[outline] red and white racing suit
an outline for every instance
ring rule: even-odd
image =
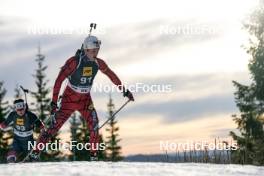
[[[89,126],[90,138],[90,142],[91,146],[95,146],[99,143],[99,137],[98,130],[94,130],[94,128],[98,123],[98,119],[96,111],[93,105],[92,99],[90,94],[90,90],[95,76],[98,70],[107,75],[114,84],[121,87],[121,81],[117,76],[108,66],[102,59],[96,58],[95,60],[91,60],[85,56],[78,58],[75,56],[68,59],[65,64],[62,68],[56,80],[53,91],[53,96],[52,101],[57,102],[62,83],[65,79],[69,79],[68,84],[65,90],[62,95],[61,104],[60,110],[56,114],[56,122],[54,127],[48,129],[47,133],[41,134],[39,138],[38,143],[47,143],[50,138],[46,136],[52,136],[57,133],[57,132],[67,120],[75,110],[79,111],[87,123],[88,128]],[[91,147],[91,153],[96,153],[96,148]]]

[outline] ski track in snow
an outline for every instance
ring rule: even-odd
[[[186,163],[155,163],[133,162],[119,162],[115,163],[109,162],[48,162],[44,163],[35,163],[13,164],[0,164],[0,176],[107,176],[105,175],[112,176],[178,176],[230,176],[264,176],[264,167],[260,167],[247,165],[244,166],[240,165],[224,165],[208,164]]]

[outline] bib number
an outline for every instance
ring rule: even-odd
[[[25,131],[25,126],[22,126],[16,125],[16,129],[18,129],[20,131]]]
[[[92,78],[92,77],[81,77],[81,84],[87,84],[87,81],[90,85]]]

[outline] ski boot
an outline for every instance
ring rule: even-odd
[[[16,161],[16,157],[14,156],[10,156],[12,157],[7,157],[7,163],[15,163]]]
[[[6,159],[7,163],[15,163],[17,159],[16,156],[16,152],[13,150],[12,150],[8,152],[7,157]]]
[[[34,151],[28,155],[28,159],[25,161],[31,162],[35,162],[39,161],[40,157],[39,156],[39,152],[34,152]]]
[[[97,153],[91,153],[90,157],[90,161],[98,161],[98,158]]]

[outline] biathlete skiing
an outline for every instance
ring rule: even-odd
[[[90,142],[91,146],[95,146],[99,143],[99,135],[98,120],[97,113],[94,107],[90,92],[94,79],[96,75],[99,70],[104,74],[123,92],[123,96],[128,98],[130,102],[135,100],[131,92],[123,87],[121,82],[117,75],[111,70],[104,60],[97,57],[98,53],[100,49],[101,41],[95,36],[89,34],[85,39],[82,45],[82,48],[78,50],[74,56],[70,57],[62,67],[58,75],[54,85],[51,106],[51,112],[54,116],[53,123],[47,130],[40,135],[37,145],[40,143],[46,144],[52,136],[55,135],[62,126],[68,119],[75,110],[80,111],[81,115],[85,120],[88,126],[90,135]],[[59,109],[57,103],[59,98],[59,94],[62,84],[65,79],[69,79],[67,85],[61,97]],[[93,147],[91,147],[90,153],[91,159],[95,161],[98,160],[98,151]],[[31,153],[29,157],[37,160],[41,151],[36,148]]]
[[[0,124],[0,129],[4,131],[9,127],[13,127],[13,141],[8,152],[7,157],[7,161],[8,163],[12,163],[17,162],[18,155],[25,154],[26,154],[31,150],[30,146],[32,146],[34,141],[33,136],[33,129],[36,127],[42,128],[43,127],[41,122],[35,114],[28,110],[27,106],[23,99],[18,99],[14,101],[14,108],[15,110],[9,113],[5,121]]]

